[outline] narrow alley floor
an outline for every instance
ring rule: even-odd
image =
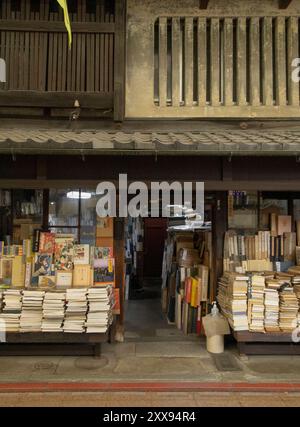
[[[300,402],[300,356],[258,356],[240,357],[234,343],[227,344],[224,354],[218,356],[206,352],[205,337],[185,336],[173,325],[169,324],[161,310],[160,299],[154,290],[144,289],[144,295],[127,302],[125,330],[125,339],[124,343],[102,344],[102,355],[100,359],[86,356],[24,356],[0,357],[0,406],[20,405],[46,406],[142,406],[246,406],[299,406]],[[53,387],[50,391],[46,388],[41,392],[32,393],[36,384],[72,384],[69,391]],[[115,385],[126,384],[126,389],[101,390],[97,388],[97,384],[108,384]],[[265,392],[273,383],[276,389],[271,393]],[[253,393],[253,387],[259,389],[264,384],[261,393]],[[146,388],[149,383],[157,385],[156,389]],[[159,385],[167,382],[168,387],[160,390]],[[206,384],[206,388],[197,388],[197,384]],[[130,391],[130,384],[140,387]],[[188,384],[195,384],[196,387],[190,390]],[[283,388],[293,384],[295,389]],[[80,384],[85,385],[85,390],[80,390]],[[233,388],[240,385],[244,385],[240,390]],[[216,390],[223,385],[223,389]]]

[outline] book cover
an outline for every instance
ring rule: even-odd
[[[56,237],[55,240],[55,257],[54,262],[56,271],[57,270],[72,270],[73,266],[74,250],[74,237]]]
[[[78,244],[74,245],[74,265],[84,265],[89,264],[90,260],[90,246],[87,244]]]
[[[25,288],[30,287],[31,281],[32,264],[32,261],[28,261],[26,262],[25,271]]]
[[[115,276],[114,269],[114,260],[115,259],[112,258],[108,259],[100,259],[94,260],[94,284],[97,285],[103,285],[112,284],[114,285]]]
[[[25,264],[24,264],[22,255],[18,255],[13,258],[12,265],[12,278],[11,280],[12,286],[19,287],[24,287],[25,279]]]
[[[53,254],[55,249],[55,235],[54,233],[41,231],[40,233],[39,240],[39,253],[42,253]]]
[[[191,291],[192,279],[191,277],[187,277],[185,281],[185,301],[188,303],[190,303],[191,299]]]
[[[51,272],[52,256],[51,254],[42,254],[36,253],[34,258],[33,265],[33,269],[32,273],[31,284],[37,286],[39,283],[39,277],[42,276],[51,276]]]
[[[82,264],[76,264],[74,265],[73,276],[73,287],[88,287],[92,285],[91,276],[91,269],[89,264],[84,265]]]
[[[96,262],[97,264],[97,260],[102,259],[114,258],[113,257],[113,251],[112,247],[94,247],[94,266]]]
[[[57,288],[64,289],[66,289],[72,287],[73,276],[72,271],[58,270],[56,273],[56,284]]]
[[[13,259],[11,258],[3,258],[1,259],[2,271],[2,282],[6,285],[11,285],[12,281],[12,269]]]
[[[38,277],[38,284],[39,288],[53,288],[56,286],[56,282],[55,277],[51,275],[52,276],[46,275],[42,275]]]

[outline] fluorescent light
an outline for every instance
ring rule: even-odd
[[[80,199],[78,198],[85,199],[90,199],[91,197],[91,193],[85,192],[81,192],[81,194],[80,195],[79,191],[71,191],[67,193],[67,198],[74,199]]]

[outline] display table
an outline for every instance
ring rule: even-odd
[[[77,355],[93,355],[98,358],[101,356],[101,343],[106,342],[112,342],[114,338],[114,325],[112,325],[106,333],[73,333],[51,332],[9,333],[6,334],[6,343],[0,343],[0,356],[15,355],[43,355],[47,356],[54,355]]]
[[[245,331],[233,331],[233,335],[237,343],[238,348],[240,354],[249,355],[300,355],[300,343],[295,343],[292,341],[292,337],[291,333],[283,332],[261,333]]]

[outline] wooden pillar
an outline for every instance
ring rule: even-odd
[[[224,234],[227,229],[227,191],[219,191],[215,193],[215,203],[213,208],[212,223],[212,230],[213,266],[211,274],[214,276],[211,282],[213,284],[213,288],[210,292],[211,298],[214,300],[216,296],[217,288],[217,282],[218,278],[222,275],[223,271],[223,250]]]
[[[125,114],[125,44],[126,22],[126,0],[116,0],[115,7],[115,41],[114,64],[114,121],[123,121]]]

